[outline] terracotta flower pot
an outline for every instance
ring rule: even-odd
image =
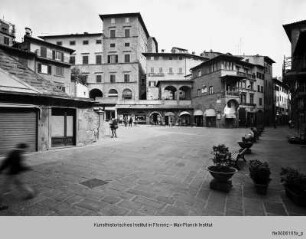
[[[235,168],[231,167],[227,167],[227,170],[225,171],[220,171],[217,166],[209,166],[207,169],[210,173],[217,181],[222,182],[227,182],[238,170]]]

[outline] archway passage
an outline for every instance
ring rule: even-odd
[[[179,88],[179,99],[182,100],[191,100],[191,88],[187,86],[183,86]]]
[[[177,89],[173,86],[167,86],[164,90],[163,94],[163,98],[166,100],[176,100],[176,95]]]
[[[103,94],[101,90],[97,89],[92,89],[89,93],[89,97],[95,100],[98,98],[102,98],[103,96]]]
[[[109,89],[108,96],[109,97],[118,97],[118,93],[117,90],[113,89],[111,89],[110,91]]]
[[[122,98],[125,100],[133,99],[132,98],[132,91],[129,89],[124,89],[122,94]]]
[[[156,125],[160,125],[162,122],[162,118],[160,113],[156,112],[152,112],[150,115],[150,124]]]

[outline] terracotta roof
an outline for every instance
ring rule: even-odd
[[[59,35],[61,34],[55,35],[51,35],[39,36],[37,37],[41,38],[45,40],[46,39],[61,38],[59,39],[64,38],[69,38],[86,37],[99,36],[103,36],[103,34],[101,33],[89,33],[86,32],[82,33],[69,34],[65,34]]]
[[[294,28],[301,26],[306,25],[306,20],[301,20],[303,21],[299,21],[288,24],[283,25],[283,29],[284,28],[289,39],[291,42],[291,30]]]
[[[2,50],[0,48],[0,68],[5,71],[9,73],[11,75],[24,82],[30,86],[34,88],[40,93],[37,94],[41,94],[53,96],[58,96],[66,98],[70,98],[67,94],[56,87],[56,84],[51,81],[45,79],[38,74],[33,71],[19,62],[15,59],[7,54]]]

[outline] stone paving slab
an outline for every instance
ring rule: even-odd
[[[52,150],[45,152],[32,153],[27,155],[29,165],[34,169],[25,175],[25,180],[37,190],[37,195],[33,200],[23,201],[18,193],[14,192],[4,196],[4,202],[9,205],[9,210],[0,211],[0,216],[24,216],[28,215],[59,216],[188,216],[306,216],[306,209],[293,204],[286,196],[279,180],[279,174],[281,167],[292,166],[306,172],[306,163],[304,159],[306,147],[287,144],[286,135],[294,134],[287,128],[267,128],[258,142],[253,145],[251,154],[246,156],[247,161],[256,158],[268,162],[272,170],[272,180],[269,186],[268,194],[263,196],[256,194],[253,184],[248,175],[248,165],[243,163],[241,169],[233,178],[233,189],[228,193],[211,190],[209,184],[212,177],[205,168],[212,163],[210,153],[213,145],[224,143],[233,151],[239,148],[237,142],[247,133],[249,129],[229,129],[182,127],[149,127],[141,126],[130,128],[120,127],[118,131],[120,138],[112,139],[106,136],[101,141],[89,146]],[[79,183],[95,178],[108,183],[91,189]],[[4,176],[0,175],[0,182]]]

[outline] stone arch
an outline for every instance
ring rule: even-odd
[[[163,97],[166,100],[176,100],[177,97],[176,96],[177,88],[173,86],[168,86],[164,88]]]
[[[149,114],[149,118],[150,124],[157,125],[163,124],[162,123],[163,119],[161,113],[157,111],[154,111]]]
[[[191,100],[191,88],[188,86],[181,86],[179,89],[179,99],[182,100]]]
[[[122,95],[122,99],[124,100],[128,100],[133,98],[133,94],[131,89],[127,88],[123,90]]]
[[[110,89],[108,93],[108,97],[114,97],[115,98],[116,97],[117,99],[118,95],[118,91],[115,89]]]
[[[89,95],[89,97],[95,100],[97,98],[102,98],[103,96],[103,95],[102,91],[96,88],[93,88],[95,89],[90,90]]]

